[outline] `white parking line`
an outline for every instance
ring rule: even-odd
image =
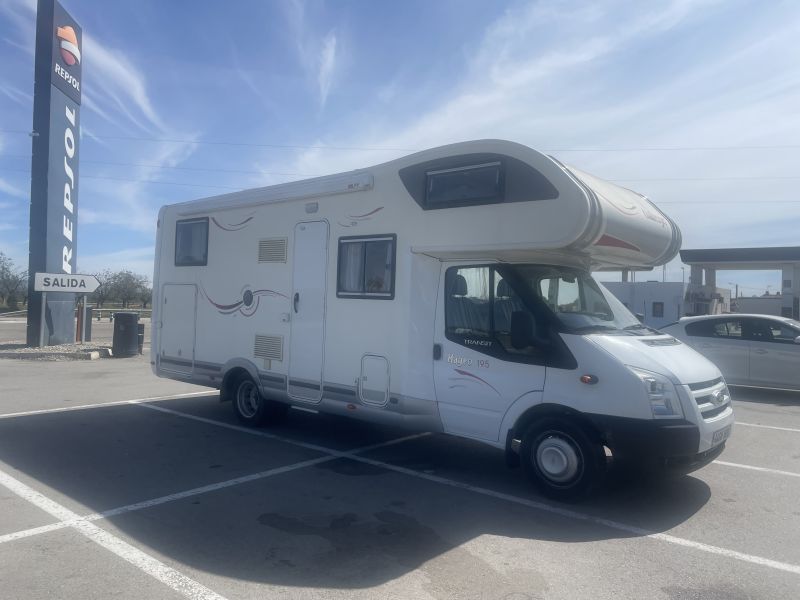
[[[267,470],[252,474],[155,498],[80,517],[77,519],[91,522],[131,512],[149,508],[170,502],[216,491],[238,485],[251,482],[341,458],[341,454],[327,454],[324,456]],[[72,521],[60,521],[60,522],[7,534],[0,536],[0,544],[62,529],[72,526]],[[358,448],[348,452],[357,453],[393,445],[428,435],[427,433],[420,433],[406,436]]]
[[[137,404],[147,402],[152,402],[215,394],[218,393],[211,390],[204,390],[206,391],[193,392],[169,395],[165,396],[158,396],[135,399],[92,404],[78,405],[64,407],[0,414],[0,419],[4,419],[43,414],[65,412],[131,404]]]
[[[735,463],[725,461],[715,460],[714,464],[744,469],[770,473],[787,476],[800,477],[800,473],[799,473],[755,466]]]
[[[782,571],[800,575],[800,565],[791,564],[687,539],[663,533],[654,532],[630,525],[553,505],[516,496],[468,484],[440,476],[425,473],[356,455],[354,452],[343,452],[327,450],[340,456],[414,477],[514,503],[564,517],[591,523],[620,531],[685,547],[693,548],[708,553],[726,557]],[[159,407],[140,404],[140,406],[167,412],[183,418],[200,421],[226,428],[239,430],[246,433],[261,435],[291,444],[306,446],[305,443],[258,431]]]
[[[791,428],[785,427],[764,425],[737,421],[735,424],[737,426],[742,426],[760,428],[800,433],[800,428]]]
[[[70,526],[88,538],[144,572],[165,584],[175,591],[193,600],[225,600],[224,597],[179,572],[85,519],[0,470],[0,484],[24,499],[61,521],[69,522]]]

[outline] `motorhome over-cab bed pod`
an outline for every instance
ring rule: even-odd
[[[216,213],[244,214],[241,209],[262,205],[319,199],[320,213],[333,213],[335,222],[355,232],[365,229],[370,216],[348,208],[370,200],[368,206],[393,222],[413,252],[443,258],[489,257],[516,262],[544,256],[549,252],[568,253],[589,268],[650,267],[666,263],[677,254],[682,240],[677,226],[644,196],[564,164],[523,145],[501,140],[484,140],[453,144],[428,150],[362,170],[238,192],[166,207],[177,219]]]

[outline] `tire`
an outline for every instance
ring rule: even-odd
[[[243,375],[237,381],[234,387],[232,402],[234,412],[240,422],[248,426],[261,427],[278,423],[286,416],[289,406],[285,404],[264,398],[255,383],[249,375]]]
[[[533,423],[523,436],[520,451],[520,455],[524,472],[546,497],[560,501],[573,501],[583,498],[600,482],[605,471],[605,454],[601,444],[593,442],[584,429],[572,421],[561,418],[544,418]]]

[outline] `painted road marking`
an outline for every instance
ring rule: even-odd
[[[149,508],[170,502],[231,487],[300,469],[341,458],[338,454],[327,453],[324,456],[270,469],[256,473],[151,499],[80,517],[77,519],[90,522]],[[66,520],[48,525],[37,527],[0,536],[0,544],[62,529],[72,526],[72,520]],[[358,448],[349,452],[357,453],[394,445],[429,435],[428,433],[419,433],[406,436]]]
[[[800,473],[799,473],[755,466],[735,463],[725,461],[713,460],[714,464],[750,470],[758,471],[787,476],[800,477]]]
[[[742,426],[760,428],[800,433],[800,428],[793,428],[774,426],[765,425],[742,422],[736,421],[735,426]]]
[[[356,455],[354,452],[327,450],[340,456],[414,477],[514,503],[571,519],[587,522],[624,532],[677,545],[782,571],[800,575],[800,565],[791,564],[687,539],[663,533],[654,532],[634,526],[545,503],[504,493],[431,474],[425,473]],[[227,428],[234,428],[250,434],[267,436],[290,444],[305,445],[304,443],[254,430],[171,410],[144,404],[138,406],[169,412],[183,418],[201,421]]]
[[[61,521],[69,522],[69,526],[139,569],[165,584],[175,591],[193,600],[225,600],[224,597],[163,563],[128,543],[84,519],[75,513],[0,470],[0,484],[27,501]]]
[[[129,404],[138,404],[148,402],[153,402],[207,395],[217,395],[217,392],[207,390],[205,391],[184,393],[165,396],[159,396],[128,400],[117,401],[105,403],[100,403],[70,406],[64,407],[0,414],[0,419],[4,419],[34,415],[83,410],[113,406],[117,406]]]

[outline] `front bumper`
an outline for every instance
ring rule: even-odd
[[[601,436],[603,442],[611,451],[615,458],[633,461],[660,461],[688,459],[698,454],[701,440],[701,432],[696,424],[682,419],[668,420],[649,420],[603,415],[588,415],[594,426]]]

